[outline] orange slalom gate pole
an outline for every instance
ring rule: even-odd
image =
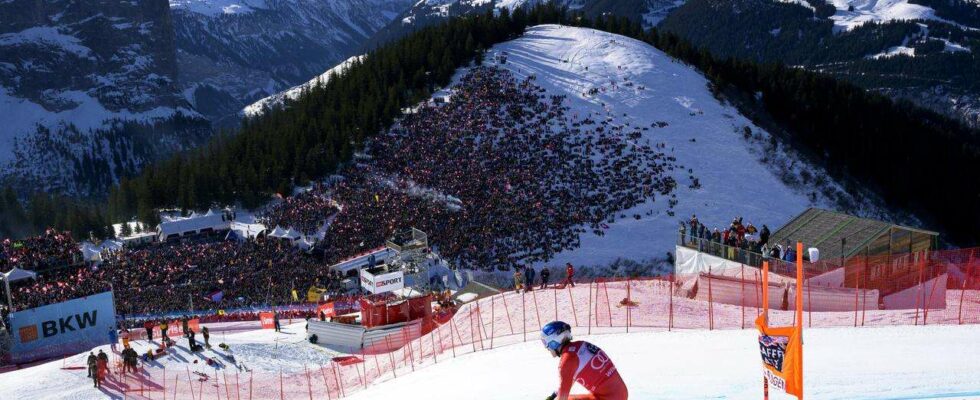
[[[768,304],[769,306],[768,297],[768,274],[769,268],[768,261],[764,261],[761,281],[762,289],[763,316],[765,323],[768,327]],[[769,396],[769,391],[768,380],[764,375],[763,379],[764,399],[768,400]]]
[[[798,289],[796,294],[797,306],[796,315],[797,313],[797,327],[801,344],[803,340],[803,326],[802,315],[803,309],[802,304],[803,298],[802,294],[803,286],[803,246],[802,242],[797,242],[797,269],[796,276]],[[800,359],[799,364],[801,366],[800,375],[801,384],[800,389],[799,400],[803,400],[803,384],[802,386],[803,374],[802,366],[803,364],[803,353],[802,348],[799,354]]]

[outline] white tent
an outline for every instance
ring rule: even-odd
[[[37,273],[19,268],[15,268],[3,274],[5,280],[9,282],[16,282],[21,280],[30,279],[37,279]]]
[[[158,228],[160,241],[164,241],[170,238],[196,234],[208,231],[225,231],[230,229],[231,220],[225,216],[222,212],[209,211],[205,214],[193,214],[189,217],[181,217],[166,219],[160,223]]]

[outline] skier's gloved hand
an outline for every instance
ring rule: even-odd
[[[557,394],[558,393],[554,392],[553,393],[549,395],[546,399],[547,400],[555,400],[557,398]]]

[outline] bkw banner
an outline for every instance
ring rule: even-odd
[[[16,312],[9,315],[13,334],[12,359],[13,363],[20,363],[82,352],[97,346],[110,343],[109,334],[115,327],[115,312],[112,291],[63,302]]]

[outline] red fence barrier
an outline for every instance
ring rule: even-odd
[[[764,289],[769,295],[771,324],[786,325],[794,323],[795,284],[772,273],[768,289],[761,286],[761,270],[743,265],[737,268],[713,269],[692,275],[646,278],[600,279],[565,287],[558,286],[524,293],[508,292],[463,305],[454,317],[419,338],[418,332],[404,332],[404,339],[397,336],[323,365],[311,364],[284,370],[270,370],[260,365],[247,372],[221,359],[216,367],[194,364],[200,370],[163,368],[149,363],[140,375],[114,374],[106,388],[120,392],[124,397],[162,399],[339,399],[377,383],[462,355],[537,339],[540,326],[556,318],[575,326],[577,335],[631,332],[639,330],[709,329],[753,329],[752,322],[761,311]],[[881,287],[871,288],[860,280],[851,287],[827,285],[821,274],[809,274],[804,289],[804,323],[811,327],[880,326],[885,325],[980,324],[980,263],[973,257],[945,264],[947,269],[936,275],[922,263],[918,277],[884,295]]]

